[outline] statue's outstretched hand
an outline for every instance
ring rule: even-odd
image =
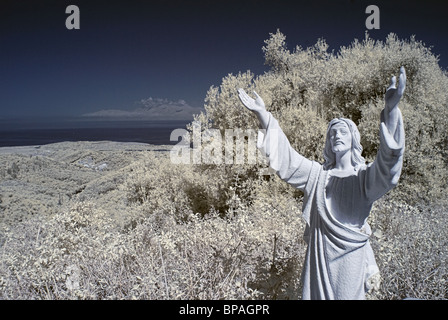
[[[403,96],[406,85],[406,75],[405,68],[402,66],[400,69],[400,73],[398,87],[397,89],[396,84],[396,77],[394,76],[391,78],[390,85],[386,92],[385,97],[385,101],[386,111],[390,112],[393,109],[398,106],[398,104],[402,97]]]
[[[240,88],[238,91],[239,97],[241,101],[245,106],[246,108],[250,110],[256,114],[259,121],[260,126],[262,129],[266,129],[269,121],[269,114],[265,108],[265,104],[262,98],[254,91],[254,95],[255,93],[256,99],[251,98],[244,90]]]
[[[265,105],[263,100],[254,90],[253,94],[254,93],[256,97],[256,99],[251,98],[242,88],[238,89],[239,97],[242,103],[250,110],[256,113],[257,113],[261,112],[265,110]]]
[[[401,67],[400,70],[398,89],[396,84],[397,80],[395,76],[392,77],[388,88],[385,95],[385,107],[382,113],[381,121],[385,125],[385,129],[387,129],[386,137],[386,142],[393,148],[393,142],[387,138],[392,138],[401,146],[404,142],[404,133],[402,122],[401,112],[398,107],[398,105],[404,93],[406,85],[406,73],[404,67]]]

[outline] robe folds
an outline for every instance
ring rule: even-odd
[[[302,216],[306,223],[304,238],[308,246],[302,272],[302,299],[339,300],[365,299],[365,294],[370,288],[369,279],[379,272],[369,240],[371,229],[366,221],[374,201],[378,199],[396,185],[401,172],[404,143],[397,148],[390,148],[385,141],[383,127],[380,127],[380,147],[375,161],[367,165],[362,165],[355,169],[352,175],[341,177],[333,175],[318,162],[309,160],[295,151],[280,128],[276,119],[269,112],[269,120],[266,130],[260,130],[258,134],[257,146],[268,159],[271,167],[281,179],[304,192]],[[399,122],[402,126],[401,112]]]

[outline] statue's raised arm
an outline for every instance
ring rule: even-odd
[[[242,89],[238,89],[238,94],[241,101],[245,107],[256,115],[259,121],[260,130],[258,134],[257,146],[268,159],[270,167],[276,172],[279,177],[296,188],[304,190],[312,163],[311,161],[305,158],[294,150],[291,146],[287,138],[281,129],[277,120],[273,117],[271,113],[267,111],[263,100],[254,90],[255,99],[251,97]]]
[[[385,106],[381,113],[380,134],[380,144],[375,161],[368,170],[367,179],[368,190],[367,194],[372,202],[378,199],[397,184],[401,173],[403,162],[403,157],[405,146],[405,134],[403,120],[401,112],[398,106],[400,101],[403,96],[406,85],[406,75],[404,67],[401,66],[398,87],[397,86],[397,80],[395,76],[392,77],[388,88],[385,95]]]
[[[391,79],[390,85],[385,94],[385,107],[382,113],[381,120],[382,131],[384,135],[385,142],[389,148],[396,150],[404,147],[404,130],[401,112],[398,105],[404,93],[406,85],[406,75],[405,68],[401,66],[398,87],[396,85],[396,78],[394,75]]]

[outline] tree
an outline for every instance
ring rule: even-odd
[[[221,130],[236,128],[257,128],[256,120],[241,104],[238,98],[237,88],[242,88],[248,92],[256,91],[264,99],[268,111],[272,112],[295,149],[310,159],[323,161],[322,154],[325,133],[328,122],[335,117],[351,118],[359,127],[364,148],[363,155],[368,161],[373,161],[379,144],[379,116],[384,104],[384,94],[391,77],[402,66],[406,68],[408,79],[406,93],[400,105],[404,118],[407,144],[404,159],[404,167],[399,187],[394,193],[414,200],[419,198],[430,200],[442,196],[447,186],[448,168],[447,152],[448,134],[446,130],[448,123],[448,74],[438,65],[438,59],[426,45],[412,37],[408,40],[401,40],[394,34],[389,34],[385,41],[371,39],[367,33],[364,40],[354,40],[350,46],[340,48],[338,52],[328,52],[328,46],[324,39],[319,39],[314,46],[304,49],[297,45],[292,51],[287,48],[285,35],[278,31],[266,40],[263,49],[266,64],[272,68],[264,74],[256,76],[249,71],[224,77],[219,88],[212,86],[208,91],[205,102],[205,112],[195,118],[205,124],[204,128],[217,128]]]

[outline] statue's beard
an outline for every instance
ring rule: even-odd
[[[351,147],[343,143],[339,143],[339,144],[334,145],[332,149],[335,154],[340,152],[344,153],[349,151]]]

